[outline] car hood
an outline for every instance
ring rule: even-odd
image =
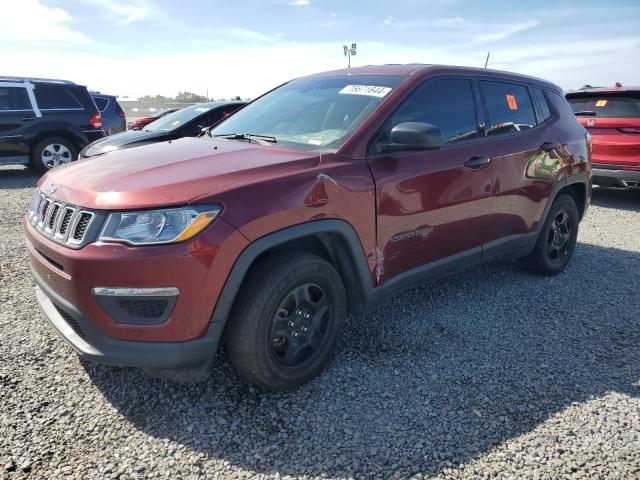
[[[298,172],[302,169],[311,168],[319,164],[320,156],[316,153],[296,151],[242,141],[187,137],[174,141],[146,145],[138,148],[113,151],[98,159],[85,159],[53,169],[38,182],[39,188],[59,201],[88,208],[110,210],[150,208],[164,206],[183,205],[199,197],[211,197],[236,188]]]
[[[85,148],[82,152],[82,157],[90,157],[103,154],[112,151],[132,146],[136,144],[152,141],[159,141],[167,137],[168,132],[161,131],[155,132],[131,130],[105,137],[94,142]]]

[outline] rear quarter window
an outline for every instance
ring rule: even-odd
[[[32,108],[26,88],[18,87],[0,87],[0,111],[23,110],[31,110]]]
[[[593,116],[601,118],[640,118],[640,92],[634,94],[625,92],[612,94],[589,94],[567,95],[567,99],[573,111],[579,116]]]
[[[36,86],[35,91],[36,102],[41,110],[66,109],[83,109],[82,105],[72,92],[67,88],[61,85],[53,85],[41,84]]]
[[[534,108],[526,86],[511,83],[495,81],[482,81],[480,84],[489,117],[486,131],[488,136],[495,136],[520,132],[528,130],[536,126],[536,118]]]
[[[100,112],[102,112],[106,109],[109,102],[109,99],[102,97],[93,97],[97,107]]]
[[[542,118],[542,121],[544,121],[551,117],[551,114],[546,98],[542,89],[536,87],[533,89],[534,95],[538,104]]]

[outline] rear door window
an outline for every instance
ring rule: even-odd
[[[496,81],[480,81],[481,90],[486,105],[489,118],[486,127],[486,135],[493,136],[516,133],[528,130],[536,126],[536,120],[534,108],[526,86],[516,84]]]
[[[68,89],[61,85],[56,85],[38,84],[35,89],[35,95],[38,106],[41,110],[66,109],[82,109],[82,106],[76,98]]]
[[[0,86],[0,111],[23,110],[32,110],[32,107],[26,88],[20,87],[6,87]]]
[[[449,144],[478,137],[477,118],[474,97],[470,81],[466,79],[438,79],[419,86],[392,116],[388,126],[388,131],[399,123],[408,122],[420,122],[435,125],[442,130],[444,143]]]
[[[576,116],[593,116],[601,118],[640,118],[640,93],[636,94],[623,92],[625,93],[603,94],[571,94],[567,95],[567,99]]]

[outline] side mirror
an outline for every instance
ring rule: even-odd
[[[382,152],[388,152],[434,150],[441,148],[444,144],[442,132],[440,128],[434,125],[420,122],[404,122],[392,127],[390,134],[390,143],[382,145]]]

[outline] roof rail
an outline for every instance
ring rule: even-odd
[[[54,83],[74,85],[76,83],[68,80],[31,77],[6,76],[0,76],[0,81],[21,82],[33,82]]]

